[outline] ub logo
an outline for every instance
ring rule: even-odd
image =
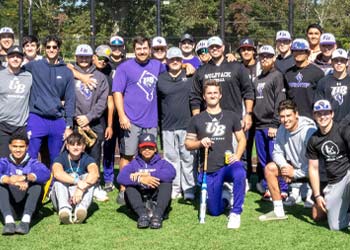
[[[334,86],[336,87],[331,87],[332,91],[331,92],[332,97],[337,101],[339,105],[342,105],[344,100],[344,97],[347,93],[347,86]]]
[[[144,93],[145,91],[146,97],[146,98],[150,103],[153,99],[157,81],[158,80],[156,76],[155,76],[151,73],[145,70],[141,76],[137,84]]]
[[[212,122],[207,122],[206,125],[206,132],[210,134],[212,134],[213,137],[217,137],[222,136],[225,134],[226,127],[225,125],[221,125],[215,118]]]
[[[9,87],[10,90],[15,90],[13,91],[17,94],[21,94],[25,92],[25,84],[21,84],[18,78],[17,77],[13,78],[10,82]]]

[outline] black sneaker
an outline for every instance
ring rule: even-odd
[[[150,228],[153,229],[160,229],[162,226],[162,220],[163,222],[162,216],[157,215],[153,215],[153,216],[150,221]]]
[[[125,192],[126,191],[119,191],[116,201],[119,205],[124,205],[126,204],[124,196]]]
[[[148,228],[150,223],[150,220],[147,214],[143,214],[145,215],[141,215],[138,219],[137,223],[137,227],[140,229]]]
[[[18,234],[24,235],[29,233],[30,227],[30,223],[22,222],[22,221],[17,225],[16,226],[15,232]]]
[[[15,223],[5,223],[5,224],[3,228],[2,235],[11,235],[15,234],[15,230],[16,226]]]

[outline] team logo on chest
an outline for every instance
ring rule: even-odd
[[[263,90],[265,86],[265,82],[261,82],[263,83],[258,83],[257,88],[256,86],[257,94],[256,98],[261,99],[264,97],[263,94]]]
[[[206,133],[210,134],[214,137],[219,137],[224,135],[225,134],[226,126],[219,123],[221,122],[215,118],[211,120],[213,121],[211,122],[206,122]]]
[[[335,87],[331,87],[331,94],[335,101],[336,100],[340,106],[341,105],[342,105],[344,100],[344,96],[347,95],[347,86],[334,86]],[[338,83],[336,84],[338,85]]]
[[[329,141],[324,142],[321,147],[321,151],[324,156],[325,156],[327,161],[331,160],[335,160],[339,153],[340,152],[338,147],[333,141],[327,140]]]
[[[21,84],[19,79],[16,77],[15,77],[10,81],[9,88],[9,89],[14,91],[17,94],[23,94],[25,91],[25,84]]]
[[[155,76],[151,73],[145,70],[142,74],[137,83],[137,84],[140,88],[146,95],[146,98],[150,103],[153,99],[157,81],[158,80],[156,76]]]

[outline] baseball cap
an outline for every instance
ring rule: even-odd
[[[260,47],[258,54],[270,54],[275,55],[275,52],[272,46],[268,45],[264,45]]]
[[[168,59],[177,58],[183,58],[183,57],[182,53],[180,49],[176,47],[172,47],[168,49],[167,52],[166,58]]]
[[[299,39],[294,39],[292,43],[291,48],[292,52],[294,49],[295,51],[300,50],[308,50],[310,49],[308,41],[304,40],[306,39],[297,38]]]
[[[8,33],[14,35],[13,29],[9,27],[2,27],[0,30],[0,34],[3,34]]]
[[[208,47],[213,46],[211,45],[215,45],[222,46],[223,44],[223,42],[221,38],[217,36],[213,36],[209,38],[208,41]]]
[[[91,47],[87,44],[81,44],[77,46],[75,53],[76,56],[91,56],[93,55],[93,51]]]
[[[288,31],[284,30],[281,30],[277,32],[276,35],[276,41],[281,40],[292,40],[291,37],[290,33]]]
[[[323,33],[320,38],[320,45],[332,45],[336,44],[336,40],[333,34],[329,33]]]
[[[119,46],[123,46],[124,44],[124,39],[122,37],[118,36],[112,36],[110,39],[110,45]]]
[[[165,38],[164,38],[160,36],[156,36],[158,37],[154,37],[152,40],[152,47],[166,47],[167,45]]]
[[[181,42],[182,42],[186,40],[191,40],[189,41],[194,42],[194,40],[193,36],[187,33],[185,34],[181,37],[180,43]]]
[[[107,45],[101,45],[99,46],[95,49],[95,51],[96,55],[100,57],[101,55],[101,57],[105,57],[109,59],[109,58],[111,54],[111,48]]]
[[[138,147],[140,148],[148,146],[155,147],[157,147],[156,139],[154,135],[149,133],[145,133],[141,135],[140,134]]]
[[[250,47],[255,48],[254,41],[252,39],[246,38],[245,39],[241,39],[240,42],[239,48],[246,47]]]
[[[315,112],[320,111],[328,111],[330,110],[331,112],[332,108],[330,102],[327,100],[320,100],[316,101],[313,107],[313,111]]]
[[[22,48],[19,46],[16,45],[12,46],[8,49],[7,54],[8,55],[17,53],[18,54],[22,56],[22,57],[24,56]]]
[[[334,50],[332,54],[332,59],[339,58],[348,59],[347,55],[348,57],[348,55],[346,51],[343,49],[339,48],[335,50]]]
[[[195,51],[199,51],[197,50],[208,48],[208,40],[204,39],[202,40],[200,40],[197,44],[195,50]]]

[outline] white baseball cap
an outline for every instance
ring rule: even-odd
[[[264,45],[260,47],[259,50],[258,54],[270,54],[275,55],[275,52],[272,46],[268,45]]]
[[[320,38],[320,45],[332,45],[336,44],[336,40],[333,34],[329,33],[323,33]]]
[[[332,111],[332,107],[329,101],[327,100],[320,100],[316,101],[313,107],[313,111],[315,112],[322,111]]]
[[[9,27],[2,27],[0,30],[0,34],[4,34],[8,33],[14,35],[13,29]]]
[[[175,47],[172,47],[168,49],[167,52],[166,58],[168,59],[177,58],[183,58],[183,56],[182,52],[179,48]]]
[[[223,42],[221,38],[217,36],[213,36],[209,38],[208,41],[208,47],[213,46],[211,45],[215,45],[222,46],[223,44]]]
[[[208,48],[208,40],[204,39],[202,40],[200,40],[197,44],[195,50],[196,51],[201,50],[199,49],[204,49]]]
[[[166,47],[167,45],[165,38],[160,36],[156,36],[158,37],[154,37],[152,40],[152,47]]]
[[[291,37],[290,33],[288,31],[284,30],[281,30],[277,32],[276,35],[276,41],[281,40],[292,40]]]
[[[91,47],[89,46],[91,45],[85,44],[81,44],[77,46],[75,53],[76,56],[91,56],[93,55],[93,51]]]
[[[346,56],[348,56],[346,51],[343,49],[339,48],[335,50],[334,50],[332,54],[332,59],[339,58],[348,59],[348,57]]]

